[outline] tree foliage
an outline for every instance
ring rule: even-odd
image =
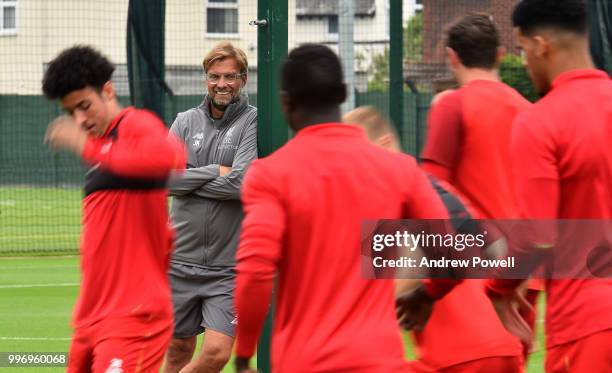
[[[499,68],[500,76],[503,82],[509,85],[515,89],[531,102],[535,102],[539,97],[533,85],[526,69],[523,65],[521,57],[516,55],[508,54],[503,58]]]
[[[422,62],[423,58],[423,16],[422,11],[414,15],[407,23],[403,30],[404,34],[404,55],[406,60],[410,62]]]
[[[372,65],[371,78],[368,83],[368,91],[389,91],[389,72],[390,68],[389,63],[390,63],[389,48],[385,48],[384,53],[375,55],[372,58]]]
[[[417,13],[409,20],[403,30],[404,60],[411,62],[421,62],[423,58],[423,18],[422,13]],[[390,53],[387,47],[383,53],[373,56],[372,60],[370,76],[368,87],[369,91],[389,91],[389,71]]]

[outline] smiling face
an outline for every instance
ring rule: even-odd
[[[60,103],[63,109],[81,126],[91,135],[100,137],[104,135],[112,119],[111,115],[112,103],[114,96],[114,90],[111,83],[106,83],[100,93],[91,87],[87,87],[73,91],[60,99]]]
[[[227,106],[239,98],[242,88],[246,81],[246,75],[241,75],[239,66],[235,59],[231,58],[226,58],[212,63],[207,72],[207,87],[209,95],[215,108],[220,111],[224,111]]]

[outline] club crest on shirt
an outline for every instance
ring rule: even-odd
[[[196,134],[191,138],[194,140],[192,144],[192,146],[195,150],[196,149],[201,146],[202,141],[204,137],[204,133],[202,132],[200,132]]]
[[[226,133],[224,136],[222,141],[219,147],[219,149],[232,149],[237,150],[238,146],[233,144],[233,134],[235,127],[231,127]]]
[[[222,144],[226,145],[228,144],[232,144],[232,137],[235,127],[231,127],[225,135],[223,140]]]
[[[105,373],[123,373],[122,364],[124,362],[120,359],[112,358],[114,359],[111,359],[109,367],[105,370]]]
[[[100,153],[103,154],[105,154],[109,152],[113,144],[112,142],[109,142],[105,144],[100,148]]]

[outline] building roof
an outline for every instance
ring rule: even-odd
[[[339,0],[296,0],[296,13],[298,17],[323,16],[338,15],[339,7]],[[375,0],[354,0],[354,11],[356,16],[374,16],[376,8],[375,5]]]

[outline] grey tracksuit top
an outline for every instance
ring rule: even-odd
[[[237,102],[229,105],[221,119],[214,120],[210,113],[208,95],[198,107],[179,113],[171,128],[171,132],[183,140],[187,149],[187,168],[183,174],[172,179],[169,186],[172,197],[171,218],[176,232],[175,248],[172,258],[173,262],[190,264],[209,267],[226,267],[235,265],[235,257],[243,214],[240,198],[240,190],[244,175],[250,162],[257,157],[257,109],[248,104],[248,98],[244,93]],[[232,167],[232,171],[223,177],[219,175],[219,165]]]

